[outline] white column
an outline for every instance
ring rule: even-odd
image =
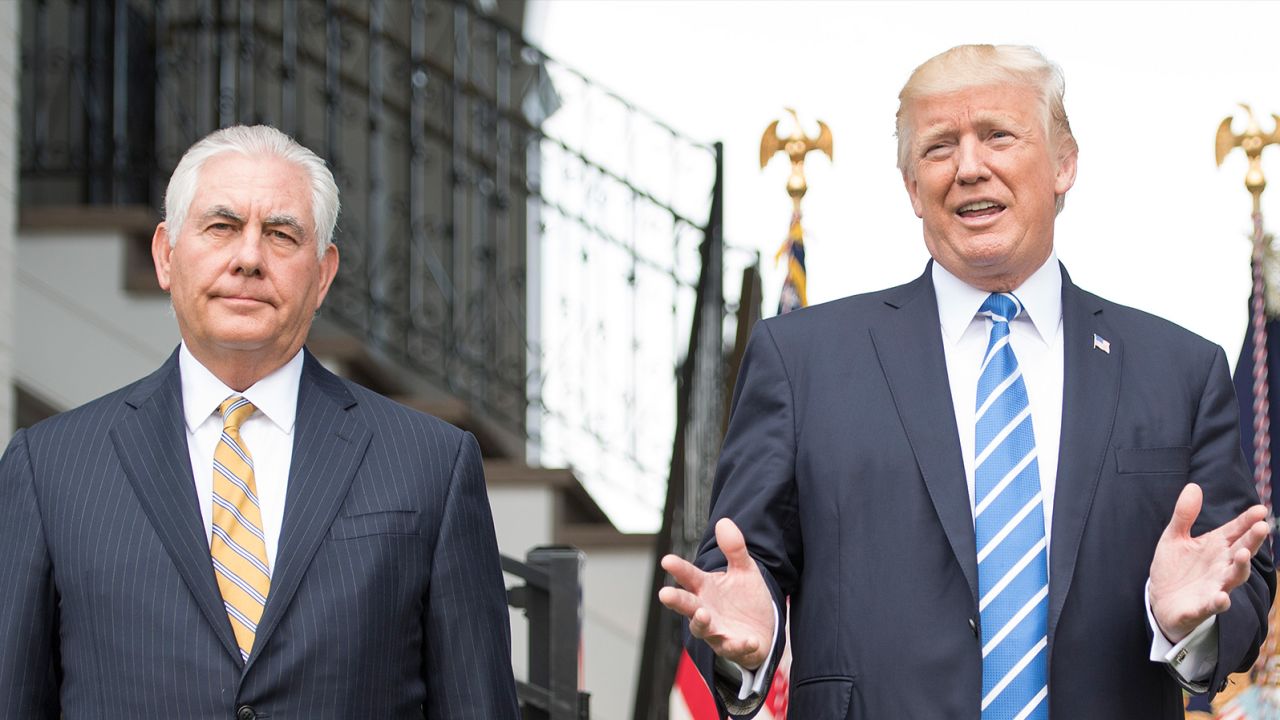
[[[17,169],[19,139],[18,122],[20,60],[19,56],[20,2],[0,2],[0,446],[6,446],[13,429],[15,410],[13,383],[15,324],[14,286],[16,282],[16,229],[18,205]]]

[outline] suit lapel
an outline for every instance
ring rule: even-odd
[[[1072,580],[1084,529],[1090,511],[1112,433],[1118,402],[1123,353],[1122,339],[1114,335],[1106,324],[1100,299],[1073,286],[1064,267],[1062,272],[1064,365],[1062,423],[1055,493],[1050,551],[1049,644],[1052,651],[1055,630]],[[1110,342],[1108,353],[1094,347],[1095,335]]]
[[[326,534],[345,497],[371,437],[369,428],[347,411],[357,402],[342,381],[322,367],[310,353],[306,352],[298,399],[294,443],[282,527],[270,591],[246,671],[252,666],[288,608],[306,571]]]
[[[228,652],[239,663],[240,657],[214,575],[195,488],[184,426],[180,379],[176,351],[157,372],[140,382],[124,400],[132,409],[110,431],[117,455],[145,513],[201,610]]]
[[[901,421],[938,517],[977,604],[977,574],[975,540],[970,503],[947,373],[935,292],[933,287],[931,262],[920,279],[901,288],[885,301],[891,309],[871,330],[872,340]]]

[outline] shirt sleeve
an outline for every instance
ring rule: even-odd
[[[1149,659],[1154,662],[1165,663],[1190,691],[1197,692],[1207,692],[1208,682],[1218,661],[1218,630],[1215,616],[1211,616],[1176,644],[1166,638],[1155,619],[1150,606],[1149,581],[1144,595],[1147,615],[1153,636]]]

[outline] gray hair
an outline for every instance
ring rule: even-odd
[[[1065,80],[1061,69],[1033,47],[1014,45],[961,45],[950,49],[930,59],[915,69],[899,94],[900,103],[896,121],[898,168],[905,173],[909,172],[912,136],[911,112],[917,100],[979,86],[1017,84],[1028,86],[1038,92],[1041,102],[1043,127],[1051,149],[1060,158],[1079,151],[1064,108]],[[1062,208],[1065,196],[1058,196],[1058,211]]]
[[[275,128],[267,125],[233,126],[215,131],[191,146],[183,156],[171,175],[165,194],[165,221],[171,247],[176,242],[197,189],[200,170],[208,160],[223,153],[234,152],[250,157],[275,157],[294,164],[303,170],[310,180],[312,208],[317,256],[322,256],[331,243],[339,211],[339,193],[333,176],[323,160],[310,150]]]

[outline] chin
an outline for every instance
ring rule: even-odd
[[[274,333],[258,328],[249,329],[245,328],[236,328],[238,329],[212,333],[213,345],[230,350],[241,351],[253,351],[263,349],[279,339],[279,333]]]

